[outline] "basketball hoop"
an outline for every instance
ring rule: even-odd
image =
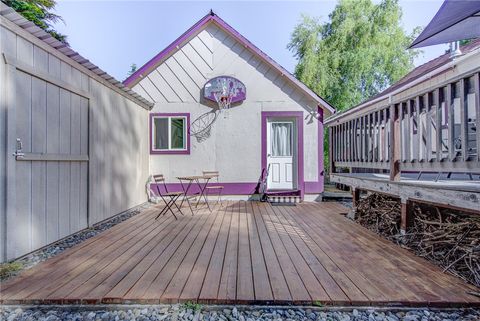
[[[211,128],[213,124],[217,118],[217,113],[214,111],[203,114],[193,121],[190,127],[190,135],[195,137],[198,142],[202,142],[209,138],[211,132]]]
[[[218,105],[220,113],[221,112],[230,108],[233,98],[236,93],[236,90],[233,83],[226,78],[217,78],[217,85],[218,91],[213,92],[214,97]]]

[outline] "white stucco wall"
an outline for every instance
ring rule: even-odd
[[[177,183],[176,176],[200,174],[202,170],[219,170],[221,182],[257,182],[261,173],[261,111],[300,111],[305,114],[302,118],[304,129],[304,181],[309,182],[318,181],[318,121],[309,122],[303,118],[309,114],[305,106],[316,108],[316,103],[302,91],[298,89],[284,76],[214,23],[209,25],[132,88],[155,103],[152,113],[190,113],[191,122],[204,113],[212,111],[201,98],[203,85],[211,78],[222,75],[234,76],[245,84],[247,92],[247,99],[229,111],[228,118],[219,115],[211,130],[211,136],[203,142],[197,142],[196,137],[191,137],[191,155],[150,155],[150,174],[163,173],[169,182]]]

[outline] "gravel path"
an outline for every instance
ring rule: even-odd
[[[13,263],[16,262],[21,264],[22,268],[19,270],[13,272],[0,279],[0,281],[5,281],[17,275],[24,270],[28,269],[43,261],[44,261],[61,253],[65,250],[86,240],[126,220],[139,213],[150,206],[152,205],[148,203],[122,213],[90,228],[78,232],[38,250],[9,263]]]
[[[93,321],[117,321],[121,320],[138,321],[151,321],[155,320],[164,321],[260,321],[351,321],[359,320],[372,321],[454,321],[458,320],[475,321],[480,320],[480,310],[469,309],[439,310],[420,309],[410,310],[369,309],[333,308],[329,309],[316,307],[308,308],[287,307],[207,306],[192,304],[183,305],[141,306],[98,306],[38,307],[34,308],[16,307],[6,307],[0,311],[0,320],[11,321],[17,320],[22,321],[40,320],[49,321],[78,321],[82,320]]]

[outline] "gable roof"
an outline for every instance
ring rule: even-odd
[[[113,87],[112,88],[147,110],[151,110],[153,108],[153,104],[140,95],[135,92],[91,62],[65,44],[56,39],[42,29],[37,26],[32,22],[28,20],[18,13],[13,9],[2,2],[0,5],[0,15],[6,19],[58,51],[65,56],[72,59],[90,72],[99,77],[108,85]]]
[[[480,49],[480,39],[476,39],[466,45],[461,47],[462,56],[458,57],[454,57],[448,52],[433,59],[415,68],[402,78],[392,85],[381,92],[373,96],[359,104],[329,117],[324,123],[327,124],[346,115],[368,108],[370,106],[399,92],[407,89],[411,86],[416,85],[414,82],[420,81],[426,75],[430,75],[432,77],[444,71],[445,67],[448,67],[448,64],[452,63],[456,60],[465,58],[471,53]]]
[[[201,31],[208,24],[212,22],[235,38],[240,43],[251,50],[272,67],[285,76],[296,86],[308,95],[322,107],[332,113],[336,113],[334,107],[314,92],[283,67],[262,51],[212,11],[205,16],[196,23],[168,46],[130,76],[123,81],[124,85],[131,88],[137,84],[143,77],[147,75],[178,50],[180,46],[187,42]]]

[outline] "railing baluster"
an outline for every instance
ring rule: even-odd
[[[479,160],[480,162],[480,73],[478,73],[474,75],[473,80],[474,91],[475,99],[474,98],[475,103],[476,123],[476,148],[477,160]]]
[[[376,111],[375,114],[375,142],[376,140],[375,145],[376,149],[375,150],[375,162],[381,161],[380,160],[380,112]]]
[[[357,119],[353,119],[355,120],[352,120],[352,161],[356,161],[356,134],[355,129],[356,131],[356,125]]]
[[[426,127],[426,159],[429,163],[432,158],[432,138],[431,140],[432,135],[431,116],[431,107],[430,102],[429,95],[428,92],[425,96],[425,106],[427,114]]]
[[[386,108],[384,109],[383,110],[383,125],[382,140],[383,138],[382,147],[382,159],[383,161],[387,161],[388,148],[387,129],[387,121],[388,123],[387,114],[387,108]]]
[[[344,158],[345,152],[345,136],[344,127],[344,123],[342,123],[340,127],[341,133],[341,148],[342,146],[341,153],[341,161],[345,161],[345,156]]]
[[[456,155],[454,141],[455,135],[454,112],[454,102],[452,99],[452,84],[448,84],[446,88],[446,95],[445,100],[447,105],[448,115],[447,114],[448,120],[448,146],[449,160],[454,162]]]
[[[422,133],[420,112],[421,110],[420,106],[421,102],[421,98],[422,97],[419,96],[415,97],[416,103],[416,107],[415,105],[416,111],[417,132],[417,152],[416,159],[419,161],[424,160],[421,156],[423,149],[422,145],[423,145]]]
[[[461,132],[461,146],[462,160],[465,161],[468,159],[467,148],[468,144],[467,133],[467,114],[466,109],[467,105],[465,102],[466,98],[465,87],[465,79],[462,78],[460,81],[460,110]]]
[[[373,162],[373,129],[372,131],[373,123],[373,113],[368,115],[368,160],[369,162]]]
[[[441,161],[443,157],[442,138],[442,113],[440,95],[440,90],[438,87],[434,92],[434,103],[436,107],[436,148],[437,152],[436,157],[436,161],[439,162]]]
[[[329,146],[328,144],[329,152],[329,172],[330,174],[334,173],[334,148],[335,146],[333,142],[333,132],[335,127],[333,126],[328,128],[328,140]]]
[[[365,160],[365,116],[361,116],[360,119],[361,123],[360,132],[360,161],[364,162]]]
[[[411,155],[411,125],[410,123],[411,119],[410,104],[410,100],[409,100],[404,103],[404,106],[406,113],[404,114],[406,118],[405,125],[405,130],[404,128],[405,134],[404,138],[405,140],[405,161],[408,162],[411,160],[410,153]]]
[[[349,142],[348,151],[348,161],[351,162],[352,160],[352,152],[353,148],[352,135],[352,121],[349,121],[348,124],[348,144]]]

